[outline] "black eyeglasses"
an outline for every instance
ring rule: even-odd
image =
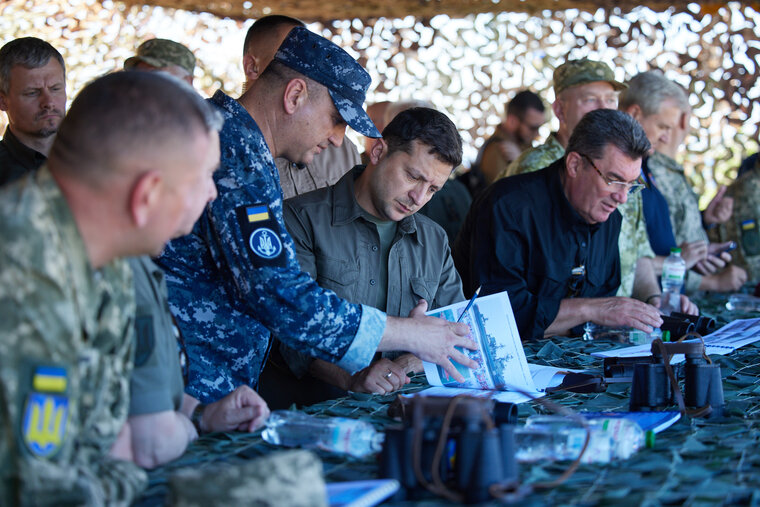
[[[605,182],[609,186],[614,188],[615,192],[622,191],[627,193],[627,195],[631,196],[642,190],[645,186],[640,175],[634,182],[627,182],[611,179],[600,171],[596,166],[591,158],[585,154],[579,153],[579,155],[589,162],[591,166]]]

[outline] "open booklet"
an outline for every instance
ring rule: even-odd
[[[460,320],[471,328],[470,337],[479,345],[477,350],[463,350],[469,357],[477,362],[478,368],[470,369],[454,362],[456,369],[465,379],[464,383],[459,383],[449,376],[441,366],[423,361],[427,380],[433,387],[416,394],[424,396],[454,396],[461,394],[476,396],[491,396],[500,401],[519,403],[545,394],[539,390],[551,385],[557,385],[561,382],[562,370],[553,367],[528,364],[525,355],[507,293],[501,292],[496,294],[478,297]],[[428,312],[429,315],[456,322],[468,304],[468,300]],[[493,395],[492,390],[503,391]],[[515,390],[526,392],[527,396]]]

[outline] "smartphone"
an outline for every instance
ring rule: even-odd
[[[738,245],[737,244],[735,241],[731,241],[728,246],[719,252],[720,255],[720,253],[729,252],[737,248]]]

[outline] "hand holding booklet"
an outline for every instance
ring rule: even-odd
[[[454,366],[465,379],[464,383],[458,383],[436,364],[423,362],[427,380],[433,387],[417,394],[424,396],[455,396],[459,394],[467,394],[473,396],[489,396],[493,390],[503,391],[493,396],[498,401],[519,403],[544,394],[537,389],[534,377],[543,379],[540,386],[545,387],[549,382],[556,383],[557,368],[528,364],[525,355],[507,293],[501,292],[468,301],[464,301],[428,312],[428,315],[442,318],[454,322],[458,321],[468,324],[471,331],[470,338],[478,344],[477,350],[459,349],[478,364],[477,368],[471,369],[454,362]]]

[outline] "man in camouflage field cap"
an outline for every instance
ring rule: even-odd
[[[299,26],[289,32],[269,66],[237,101],[219,91],[209,100],[222,111],[226,121],[221,133],[222,155],[220,170],[214,175],[221,195],[205,211],[189,236],[172,241],[158,262],[166,272],[171,308],[186,339],[190,368],[187,392],[204,403],[216,401],[241,383],[255,388],[268,353],[272,333],[294,349],[331,362],[353,373],[369,364],[376,350],[405,350],[441,365],[458,380],[462,378],[448,358],[470,367],[476,364],[454,346],[473,348],[467,327],[424,316],[425,304],[417,305],[412,319],[393,318],[366,305],[354,305],[319,287],[297,264],[294,245],[283,224],[282,194],[273,157],[282,156],[293,162],[308,163],[329,145],[341,145],[347,124],[366,136],[381,136],[362,107],[371,77],[353,58],[332,42]]]
[[[0,190],[0,347],[0,428],[4,444],[0,446],[0,505],[128,505],[145,484],[145,473],[134,464],[126,420],[129,401],[128,385],[132,368],[135,303],[131,272],[121,257],[145,254],[157,255],[170,238],[188,232],[205,204],[217,195],[211,175],[218,163],[220,117],[196,92],[183,83],[154,73],[119,72],[94,80],[75,99],[56,136],[46,166]]]
[[[137,49],[136,55],[127,59],[124,64],[124,70],[136,69],[141,70],[158,70],[166,72],[186,81],[189,85],[193,85],[193,76],[196,63],[195,57],[191,51],[183,45],[172,40],[156,38],[143,42]]]

